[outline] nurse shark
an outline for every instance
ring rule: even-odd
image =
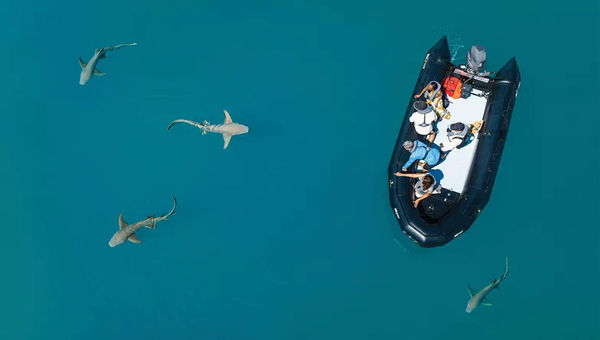
[[[96,49],[94,54],[92,58],[87,63],[83,61],[81,57],[79,57],[79,63],[82,69],[80,76],[79,84],[84,85],[91,79],[93,75],[100,76],[104,76],[105,74],[96,68],[98,61],[106,57],[106,52],[115,50],[125,46],[136,46],[138,43],[131,43],[127,44],[122,44],[104,48]]]
[[[194,126],[202,130],[202,135],[204,135],[208,132],[219,133],[223,135],[224,143],[223,149],[226,149],[228,146],[232,136],[237,135],[248,133],[249,129],[247,126],[237,123],[233,122],[228,112],[224,109],[225,119],[223,124],[212,125],[206,120],[201,124],[193,121],[182,119],[177,119],[170,123],[167,129],[169,130],[174,125],[180,123],[186,123]]]
[[[167,219],[175,213],[177,203],[175,198],[176,197],[172,196],[173,202],[173,206],[170,212],[167,214],[156,217],[150,216],[143,220],[135,223],[131,224],[126,223],[121,213],[119,216],[119,230],[116,232],[108,243],[110,247],[114,247],[125,242],[127,240],[133,243],[142,243],[137,237],[135,233],[138,230],[143,227],[154,229],[156,223]]]
[[[499,278],[494,279],[491,283],[478,292],[468,286],[468,292],[471,297],[468,303],[466,308],[466,312],[470,313],[480,305],[489,306],[493,305],[488,301],[486,299],[487,295],[494,289],[498,288],[500,283],[505,279],[507,275],[509,270],[508,261],[508,257],[506,257],[506,269],[504,274]]]

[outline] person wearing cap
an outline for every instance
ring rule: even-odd
[[[459,122],[451,124],[447,129],[446,139],[440,144],[440,149],[442,153],[442,157],[447,153],[453,150],[463,144],[463,146],[471,142],[474,137],[474,134],[479,132],[483,124],[483,121],[477,121],[470,124],[466,124]]]
[[[409,121],[414,124],[414,127],[417,133],[422,136],[426,136],[429,141],[432,143],[435,137],[434,124],[438,118],[437,114],[433,111],[431,106],[428,106],[425,101],[415,101],[413,106],[416,111],[410,116]]]
[[[402,144],[404,148],[411,153],[409,158],[407,162],[402,166],[402,171],[406,172],[408,167],[416,161],[420,160],[424,162],[423,169],[426,171],[430,169],[434,166],[439,162],[441,153],[439,147],[433,143],[429,146],[418,140],[413,141],[406,141]]]
[[[446,137],[442,143],[440,143],[440,148],[443,154],[451,151],[463,143],[467,139],[471,136],[469,136],[470,125],[459,122],[450,124],[450,125],[447,129]]]

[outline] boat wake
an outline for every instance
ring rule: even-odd
[[[452,42],[449,42],[449,47],[451,59],[451,62],[456,64],[457,57],[462,50],[465,46],[462,39],[460,37],[456,36],[454,37],[450,36],[449,39]],[[459,55],[464,56],[459,58],[460,59],[464,58],[465,53],[462,53]]]

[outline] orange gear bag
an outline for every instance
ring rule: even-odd
[[[451,97],[455,99],[457,99],[461,97],[462,90],[463,84],[461,80],[459,78],[451,76],[449,76],[444,79],[443,84],[444,89],[446,94]]]

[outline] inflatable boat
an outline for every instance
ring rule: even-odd
[[[390,204],[403,232],[422,247],[434,247],[443,245],[465,232],[473,223],[489,200],[499,165],[520,83],[520,74],[515,58],[510,59],[495,75],[478,71],[485,60],[480,62],[472,53],[477,46],[471,48],[465,65],[454,65],[451,60],[447,39],[443,37],[427,53],[400,130],[388,169]],[[429,137],[417,134],[415,123],[409,120],[416,110],[415,97],[431,82],[443,84],[444,106],[450,115],[438,119],[434,125],[436,133],[433,142],[433,146],[443,144],[449,137],[452,129],[458,122],[469,126],[475,122],[479,123],[477,131],[471,130],[471,138],[467,138],[456,148],[442,155],[439,163],[427,169],[439,186],[437,191],[424,199],[414,206],[417,178],[397,177],[396,172],[420,174],[426,171],[421,167],[422,163],[416,161],[403,171],[403,167],[412,154],[403,147],[403,142],[419,140],[432,147]]]

